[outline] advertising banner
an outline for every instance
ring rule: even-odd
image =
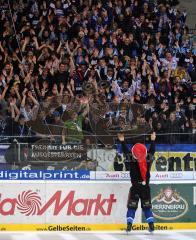
[[[167,171],[168,172],[160,172],[156,171],[158,172],[152,172],[151,175],[151,181],[167,181],[175,180],[173,181],[184,180],[194,180],[194,172],[192,171],[174,172],[176,171],[171,172]],[[130,181],[130,173],[127,171],[98,171],[92,176],[94,176],[96,180],[117,180],[124,181],[122,180]]]
[[[120,182],[70,181],[38,181],[34,182],[24,181],[22,182],[13,180],[15,181],[4,181],[0,186],[0,231],[99,231],[125,230],[126,224],[126,206],[130,183],[126,182]],[[152,196],[152,207],[155,218],[155,230],[196,229],[196,184],[163,184],[151,184]],[[142,216],[142,211],[139,203],[133,229],[134,230],[148,230],[148,226]]]
[[[97,166],[96,170],[99,171],[114,171],[114,161],[117,153],[116,149],[90,149],[92,150],[88,150],[87,155],[89,159],[96,160],[97,162]]]
[[[64,144],[66,145],[58,144],[48,144],[48,142],[40,144],[39,143],[31,144],[31,149],[30,147],[28,156],[31,161],[60,161],[71,160],[85,160],[87,157],[87,150],[85,145],[81,144]]]
[[[117,180],[124,181],[122,180],[130,181],[130,173],[127,171],[122,172],[124,171],[96,171],[94,176],[95,176],[96,181],[97,180]]]
[[[155,152],[154,159],[152,166],[152,171],[157,172],[157,171],[161,172],[165,171],[195,171],[196,169],[196,152],[189,152],[187,148],[187,151],[181,152],[183,151],[173,151],[175,150],[169,151],[163,151],[163,150]],[[118,152],[114,149],[93,149],[89,151],[88,152],[88,157],[91,159],[97,160],[98,164],[96,171],[117,171],[121,170],[126,171],[126,160],[125,155],[124,157],[122,153],[116,153]]]
[[[69,170],[64,171],[60,170],[16,170],[0,170],[0,180],[90,180],[90,171],[86,170],[74,171],[75,170],[67,171]]]
[[[26,181],[21,184],[18,180],[13,182],[7,182],[0,185],[0,225],[1,229],[8,230],[15,226],[16,230],[26,229],[27,230],[34,228],[34,230],[49,230],[55,227],[60,229],[61,225],[66,223],[67,227],[71,226],[77,228],[83,227],[83,230],[95,230],[100,228],[104,225],[112,229],[125,227],[124,226],[126,219],[126,204],[130,183],[117,183],[107,182],[107,184],[100,182],[75,182],[71,181],[61,182],[53,182],[47,181],[47,183],[40,182],[32,183]],[[136,222],[141,222],[141,211],[138,211],[136,218]]]
[[[170,152],[165,152],[161,151],[163,152],[156,152],[155,155],[155,160],[153,161],[152,170],[153,171],[195,171],[196,169],[196,152],[176,152],[172,151]]]
[[[186,223],[194,223],[196,220],[195,216],[196,216],[196,184],[183,183],[185,184],[173,184],[169,183],[167,184],[162,184],[158,185],[152,184],[151,190],[152,200],[152,208],[155,219],[156,222],[161,223],[169,223],[173,222],[178,223],[184,223],[186,226]]]
[[[124,155],[116,150],[118,149],[96,149],[98,148],[87,149],[84,144],[68,144],[64,145],[41,142],[27,146],[23,144],[20,145],[15,143],[8,145],[0,145],[0,169],[4,169],[39,170],[71,170],[86,169],[96,171],[126,171],[128,164]],[[190,172],[196,170],[196,153],[194,150],[193,145],[183,146],[175,145],[169,149],[169,145],[163,145],[157,144],[156,148],[157,150],[154,157],[151,172],[184,172],[182,171]]]
[[[58,144],[53,144],[45,142],[38,143],[38,142],[30,145],[26,144],[20,144],[13,142],[12,144],[0,145],[0,169],[10,169],[39,170],[70,170],[78,168],[83,161],[87,160],[87,152],[86,145],[80,144],[64,144],[66,145]]]
[[[0,180],[89,180],[120,181],[126,181],[130,182],[130,173],[127,171],[100,171],[78,170],[52,170],[54,169],[48,170],[34,170],[27,168],[24,170],[0,170]],[[151,172],[151,181],[156,181],[160,182],[165,181],[169,181],[174,180],[172,181],[192,180],[196,179],[195,172],[187,172],[185,171],[181,172],[177,172]]]
[[[169,181],[173,180],[171,181],[186,180],[194,180],[194,172],[192,171],[172,171],[162,172],[156,171],[158,172],[152,172],[151,175],[151,181]]]

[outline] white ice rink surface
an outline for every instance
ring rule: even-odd
[[[22,232],[4,233],[0,233],[0,240],[129,240],[183,240],[196,240],[196,230],[194,231],[158,231],[153,234],[143,231],[136,231],[132,232],[127,235],[126,233],[122,232],[109,233],[97,232],[73,233],[51,232],[47,233],[39,232],[30,232],[26,233]]]

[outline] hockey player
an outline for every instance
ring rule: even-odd
[[[156,135],[154,131],[151,136],[151,142],[150,147],[148,152],[145,144],[137,143],[129,150],[125,142],[124,133],[118,133],[118,139],[120,142],[123,152],[126,156],[126,160],[130,162],[130,176],[132,185],[129,191],[127,206],[127,232],[131,231],[133,222],[138,205],[139,199],[141,200],[141,206],[144,213],[147,221],[149,225],[149,231],[152,232],[154,231],[154,221],[153,214],[151,208],[151,196],[149,183],[150,177],[150,171],[153,160],[153,156],[155,152],[155,143]]]

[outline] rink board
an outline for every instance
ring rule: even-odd
[[[127,228],[125,224],[76,224],[78,225],[72,224],[63,224],[59,225],[55,224],[0,224],[0,231],[46,231],[57,232],[55,231],[62,232],[79,232],[100,231],[123,231]],[[161,224],[156,223],[155,226],[155,230],[158,231],[189,230],[196,230],[196,223],[159,223]],[[148,225],[146,224],[134,224],[132,231],[144,231],[148,230]]]
[[[0,184],[0,231],[66,231],[70,232],[75,231],[115,231],[124,230],[126,226],[126,204],[130,183],[124,181],[120,182],[106,181],[44,181],[11,181],[13,182],[5,181]],[[175,184],[165,183],[160,183],[152,186],[152,197],[156,223],[155,230],[169,230],[192,229],[196,229],[195,213],[196,197],[196,184],[192,183],[181,183]],[[133,230],[147,230],[147,226],[142,217],[142,211],[139,205],[135,220]],[[165,214],[169,212],[169,216]],[[168,211],[163,211],[165,209]]]

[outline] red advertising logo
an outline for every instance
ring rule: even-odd
[[[33,192],[29,190],[30,191],[25,192],[25,191],[18,195],[17,206],[17,208],[21,213],[27,215],[25,216],[33,215],[37,214],[39,212],[41,205],[41,199],[36,192]]]
[[[69,215],[76,216],[88,216],[92,215],[96,216],[100,214],[106,216],[111,215],[113,205],[116,201],[114,194],[110,194],[108,198],[103,198],[101,194],[97,194],[96,198],[75,198],[75,191],[70,191],[64,198],[62,195],[62,191],[56,191],[48,201],[44,204],[43,204],[40,196],[36,192],[30,191],[24,191],[20,194],[19,194],[17,198],[6,198],[2,200],[2,196],[0,193],[0,215],[7,216],[16,214],[16,209],[22,214],[28,216],[37,215],[43,215],[49,209],[53,208],[53,215],[57,215],[63,211],[66,215],[71,216]]]

